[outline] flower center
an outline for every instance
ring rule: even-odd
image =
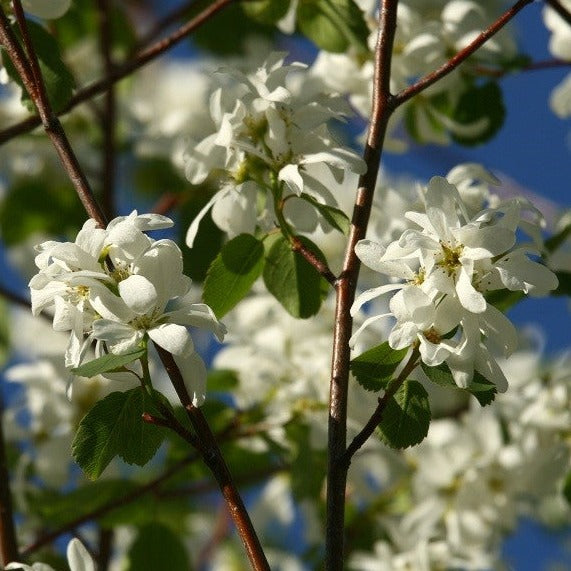
[[[442,249],[442,259],[436,263],[445,270],[450,277],[455,274],[457,268],[461,265],[460,258],[464,246],[461,244],[455,247],[440,240],[440,244]]]

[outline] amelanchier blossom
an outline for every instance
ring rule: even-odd
[[[115,354],[123,354],[138,349],[147,338],[173,354],[196,405],[204,400],[206,372],[202,359],[196,354],[188,326],[204,328],[212,332],[222,341],[225,329],[207,305],[194,303],[189,298],[191,280],[183,274],[182,254],[172,239],[152,240],[144,231],[171,227],[171,219],[155,214],[138,215],[135,210],[129,216],[114,218],[105,229],[97,228],[94,220],[87,220],[74,242],[45,242],[37,247],[39,253],[35,261],[40,271],[30,282],[32,310],[35,315],[48,308],[54,309],[53,328],[62,331],[71,331],[66,357],[66,367],[78,367],[92,343],[96,341],[96,354],[102,354],[104,349]]]
[[[423,362],[432,367],[447,362],[458,386],[467,387],[471,382],[475,371],[497,384],[499,390],[505,390],[508,384],[487,347],[491,345],[501,349],[506,357],[516,349],[516,332],[510,321],[485,298],[486,292],[503,289],[534,295],[544,295],[557,287],[557,277],[545,266],[527,256],[538,253],[533,246],[515,246],[518,227],[529,226],[530,222],[522,219],[527,211],[537,218],[537,211],[524,199],[513,199],[470,216],[456,187],[441,177],[433,177],[424,194],[425,212],[409,212],[405,215],[417,228],[406,229],[401,237],[386,247],[369,240],[361,240],[356,247],[356,253],[366,266],[399,281],[367,290],[356,299],[352,309],[353,314],[366,303],[385,293],[396,291],[389,304],[390,312],[368,318],[352,337],[352,345],[363,329],[379,319],[391,317],[396,320],[388,339],[394,350],[418,345]]]
[[[67,547],[66,553],[70,571],[95,571],[95,564],[93,560],[84,545],[78,539],[74,538],[69,543]],[[53,571],[52,567],[44,563],[36,563],[29,565],[17,562],[11,562],[5,568],[6,570],[23,571]]]
[[[343,119],[350,110],[340,97],[316,92],[315,87],[305,80],[302,87],[286,80],[292,72],[304,70],[306,65],[298,63],[284,65],[284,54],[273,54],[255,73],[245,74],[236,71],[226,72],[230,77],[230,85],[216,90],[210,98],[210,114],[218,130],[197,143],[189,145],[184,159],[186,176],[192,184],[201,184],[212,174],[219,179],[221,188],[191,224],[185,241],[192,247],[200,221],[211,207],[215,223],[232,236],[242,232],[252,233],[257,226],[266,230],[276,225],[276,208],[284,208],[285,218],[292,219],[298,230],[310,231],[316,228],[320,220],[313,206],[298,199],[303,197],[334,207],[338,206],[334,196],[319,180],[319,168],[325,164],[338,180],[342,180],[345,171],[364,173],[365,163],[356,153],[338,144],[326,126],[330,119]]]

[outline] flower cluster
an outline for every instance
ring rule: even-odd
[[[156,214],[138,215],[135,210],[130,216],[114,218],[105,229],[97,228],[95,220],[87,220],[74,243],[49,241],[37,246],[39,253],[35,259],[39,272],[30,281],[32,308],[35,315],[48,308],[54,308],[53,329],[71,332],[66,354],[66,367],[77,367],[82,361],[89,347],[96,341],[96,354],[101,355],[104,349],[116,354],[124,354],[139,348],[148,338],[172,354],[181,371],[195,403],[201,403],[204,397],[206,374],[204,364],[196,352],[187,326],[206,328],[222,340],[225,329],[207,305],[192,303],[190,297],[190,279],[183,274],[182,255],[177,245],[170,239],[152,240],[144,231],[172,227],[172,220]]]
[[[362,330],[381,318],[392,317],[396,320],[388,339],[392,348],[399,349],[418,345],[423,362],[431,367],[447,362],[458,386],[467,387],[471,382],[475,371],[496,383],[500,391],[507,389],[507,382],[487,347],[491,343],[508,355],[516,348],[516,330],[505,315],[488,302],[485,296],[487,292],[504,289],[535,295],[544,295],[557,286],[557,278],[548,268],[528,257],[528,253],[538,253],[532,246],[515,246],[517,228],[530,229],[534,224],[522,218],[526,211],[538,221],[539,213],[523,199],[513,199],[470,216],[456,187],[443,178],[435,176],[429,183],[424,196],[425,212],[408,212],[407,217],[417,227],[405,230],[401,237],[386,247],[370,240],[361,240],[356,247],[356,253],[365,265],[376,271],[403,281],[383,285],[367,290],[356,299],[351,311],[355,312],[366,303],[388,292],[398,290],[389,303],[390,312],[370,317],[352,337],[353,344]]]
[[[316,212],[298,200],[289,200],[296,197],[335,207],[337,203],[330,191],[321,183],[319,174],[324,165],[341,181],[346,170],[363,173],[366,165],[354,152],[337,144],[327,128],[327,122],[332,119],[343,119],[349,110],[341,98],[316,92],[315,87],[305,80],[302,90],[291,80],[289,85],[285,79],[294,71],[306,68],[302,63],[284,65],[284,55],[275,53],[254,73],[248,74],[232,71],[230,85],[216,90],[210,98],[210,112],[217,131],[189,147],[184,159],[186,176],[192,184],[201,184],[213,173],[220,179],[221,188],[192,223],[187,235],[187,245],[192,246],[201,219],[212,206],[213,218],[217,225],[232,236],[244,232],[253,233],[256,227],[268,229],[276,225],[276,208],[285,208],[284,213],[287,219],[293,219],[298,230],[308,231],[315,229],[320,222]]]
[[[434,2],[419,2],[404,0],[398,5],[398,21],[391,63],[391,93],[397,93],[446,62],[450,57],[465,47],[493,21],[501,7],[501,2],[478,2],[470,0],[441,0]],[[415,139],[426,143],[449,144],[450,133],[463,137],[476,137],[488,127],[488,121],[482,118],[468,123],[458,122],[449,112],[457,106],[462,94],[474,86],[474,78],[478,76],[478,66],[485,68],[500,68],[514,58],[517,52],[515,42],[509,33],[503,31],[491,39],[458,70],[432,86],[421,96],[414,99],[405,111],[408,115],[405,121],[407,128],[414,126],[412,134]],[[362,53],[333,54],[321,51],[310,71],[318,77],[330,88],[349,95],[351,103],[364,118],[370,117],[371,109],[374,63],[373,53],[378,31],[378,19],[372,16],[379,3],[363,0],[358,3],[369,17],[369,53],[364,57]],[[388,148],[397,151],[405,151],[406,141],[397,127],[405,118],[401,107],[389,124]]]

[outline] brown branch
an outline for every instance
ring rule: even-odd
[[[488,40],[499,31],[511,20],[526,6],[535,0],[520,0],[505,12],[485,30],[478,35],[470,44],[461,50],[439,68],[425,76],[412,85],[404,89],[395,96],[395,105],[401,105],[439,80],[453,71]]]
[[[202,25],[222,9],[237,0],[217,0],[169,36],[140,51],[135,58],[116,66],[113,73],[77,91],[65,108],[60,111],[58,115],[64,115],[80,104],[104,92],[113,84],[130,75],[135,71],[158,57],[176,45],[187,35]],[[32,116],[0,132],[0,145],[19,135],[30,131],[41,124],[43,120],[38,116]]]
[[[538,61],[529,63],[529,64],[517,69],[516,71],[521,72],[539,71],[547,69],[551,69],[561,67],[571,67],[571,61],[554,58],[554,59]],[[500,79],[511,73],[511,70],[507,70],[495,68],[491,68],[480,65],[477,65],[474,70],[478,74],[484,76],[492,77]]]
[[[0,562],[3,567],[11,562],[20,560],[15,530],[9,472],[3,428],[3,404],[0,403],[1,408],[0,413]]]
[[[20,0],[14,0],[13,5],[24,43],[28,52],[28,59],[10,26],[9,20],[0,5],[0,42],[6,50],[35,106],[45,130],[52,142],[63,166],[71,180],[77,193],[89,216],[95,219],[99,225],[104,227],[106,223],[105,217],[95,200],[88,182],[79,164],[58,118],[53,112],[48,98],[35,51],[27,27]]]
[[[292,250],[302,255],[307,262],[314,267],[317,272],[332,285],[335,286],[337,278],[332,272],[327,263],[316,256],[316,254],[306,247],[297,236],[291,236],[290,241]]]
[[[355,246],[359,240],[364,238],[371,211],[374,192],[388,120],[394,109],[394,101],[389,89],[391,58],[396,28],[397,0],[384,0],[381,5],[379,31],[376,49],[373,100],[373,108],[364,155],[368,171],[360,177],[353,214],[351,228],[342,272],[337,282],[337,296],[330,390],[329,417],[326,544],[326,570],[331,571],[343,570],[345,493],[347,470],[342,460],[346,449],[347,427],[347,402],[350,355],[349,340],[352,329],[352,320],[350,309],[354,299],[360,263],[354,251]]]
[[[564,7],[559,0],[545,0],[546,4],[548,4],[567,24],[571,26],[571,12]]]
[[[116,170],[115,126],[116,122],[116,101],[114,84],[110,84],[105,93],[104,108],[101,118],[101,126],[103,134],[103,154],[102,207],[108,218],[112,218],[115,212],[114,201],[114,190]],[[109,0],[97,0],[99,21],[99,47],[104,64],[105,74],[110,77],[114,71],[115,65],[112,56],[112,39],[110,4]]]
[[[356,435],[348,447],[340,462],[348,469],[353,456],[365,443],[372,434],[381,421],[385,409],[388,403],[417,365],[420,354],[418,348],[415,347],[412,352],[407,363],[397,378],[392,381],[389,385],[383,396],[378,399],[378,405],[368,421],[361,431]]]
[[[254,570],[260,570],[269,571],[269,566],[263,550],[242,499],[233,481],[229,470],[214,436],[200,408],[194,406],[186,389],[182,375],[171,354],[159,346],[155,344],[159,356],[168,374],[180,400],[186,411],[191,424],[197,437],[201,454],[206,465],[211,471],[217,482],[235,525],[243,543],[251,565]]]

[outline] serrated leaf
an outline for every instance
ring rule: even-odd
[[[289,9],[290,1],[288,0],[249,0],[249,1],[241,4],[242,9],[248,17],[263,25],[273,25],[286,15]]]
[[[31,40],[38,58],[40,69],[50,103],[54,111],[57,112],[65,108],[73,95],[74,81],[73,76],[62,59],[57,41],[50,34],[47,30],[37,23],[27,19],[26,23]],[[3,61],[9,76],[13,79],[23,88],[21,97],[22,103],[33,113],[36,109],[31,99],[11,61],[6,57]],[[14,27],[15,32],[20,39],[19,27]]]
[[[300,318],[307,318],[317,313],[328,290],[328,284],[311,264],[305,260],[302,255],[292,250],[288,241],[281,234],[275,241],[268,252],[263,273],[264,281],[268,290],[292,316]],[[325,259],[315,244],[306,238],[299,236],[301,242],[321,259]]]
[[[213,310],[216,316],[220,318],[233,308],[239,301],[247,295],[256,279],[261,275],[264,265],[264,247],[262,242],[250,234],[240,234],[225,244],[221,251],[209,268],[204,285],[203,299]]]
[[[367,390],[377,392],[386,387],[396,369],[407,353],[408,349],[396,350],[391,348],[387,341],[363,353],[351,361],[350,366],[351,371],[361,386]]]
[[[139,530],[137,537],[130,547],[126,555],[125,571],[140,571],[144,569],[155,570],[162,569],[172,571],[188,571],[192,569],[186,549],[179,536],[166,526],[154,523],[150,523]]]
[[[444,362],[436,366],[429,366],[421,361],[421,367],[427,378],[436,384],[443,387],[459,388],[453,378],[452,374],[448,365]]]
[[[426,436],[428,432],[431,416],[428,394],[422,385],[416,381],[405,381],[393,397],[389,400],[383,413],[379,428],[381,439],[392,448],[402,449],[420,443]]]
[[[472,137],[465,136],[452,132],[451,135],[455,142],[467,146],[474,146],[487,142],[496,134],[503,125],[506,113],[501,90],[496,82],[490,82],[480,86],[475,85],[461,95],[452,116],[453,121],[465,125],[474,124],[484,119],[488,122],[485,127]]]
[[[92,479],[97,479],[114,457],[118,455],[129,464],[144,465],[153,457],[164,437],[164,429],[143,421],[142,416],[144,412],[155,413],[155,407],[148,394],[139,386],[126,392],[113,392],[97,403],[86,415],[80,423],[72,445],[72,455],[88,477]]]
[[[110,353],[83,364],[78,367],[71,369],[72,373],[78,376],[88,377],[92,377],[103,373],[120,370],[126,365],[131,363],[137,360],[141,357],[146,354],[146,348],[141,348],[134,351],[118,355]]]
[[[320,203],[313,197],[303,192],[300,197],[314,206],[327,222],[335,229],[346,235],[348,234],[350,226],[350,221],[347,215],[340,209]]]
[[[352,46],[363,52],[368,52],[367,42],[369,31],[363,13],[353,0],[299,0],[296,16],[298,26],[302,33],[314,42],[318,47],[327,51],[339,53],[346,51],[348,47]]]
[[[485,406],[493,402],[497,393],[497,388],[495,384],[486,378],[480,373],[478,371],[474,371],[473,379],[466,390],[472,394],[477,399],[481,406]]]

